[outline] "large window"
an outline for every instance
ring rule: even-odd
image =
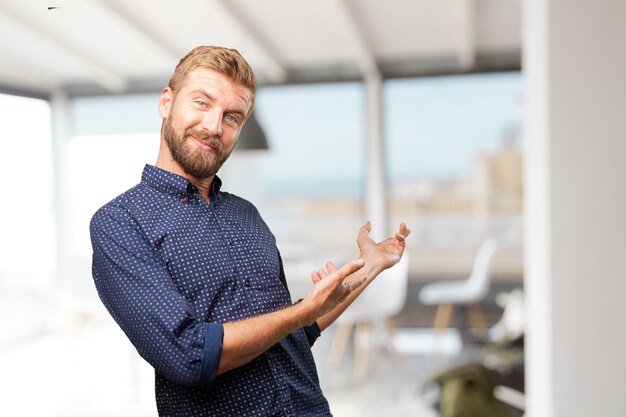
[[[159,133],[147,134],[87,135],[72,136],[68,144],[68,185],[71,235],[71,242],[67,242],[77,257],[90,258],[92,253],[89,231],[89,222],[96,210],[113,198],[135,185],[140,181],[143,168],[146,163],[155,164],[159,143]]]
[[[46,313],[40,300],[46,299],[46,292],[53,283],[56,244],[54,237],[52,154],[50,131],[50,109],[48,103],[43,100],[5,95],[0,95],[0,112],[2,116],[2,150],[0,154],[0,188],[2,192],[2,204],[0,220],[0,310],[0,353],[22,341],[41,333],[44,328]]]
[[[514,248],[508,251],[506,247],[499,251],[499,259],[508,258],[499,263],[501,273],[521,275],[521,237],[519,232],[522,206],[522,159],[521,154],[522,82],[520,73],[498,73],[492,74],[434,77],[388,81],[385,85],[385,117],[388,171],[393,222],[404,220],[411,225],[414,233],[410,241],[413,250],[421,254],[414,264],[414,273],[431,275],[443,272],[466,272],[473,255],[473,249],[485,238],[494,237]]]
[[[0,187],[3,193],[0,226],[2,237],[0,241],[0,287],[7,289],[43,290],[50,282],[55,259],[55,253],[52,182],[52,153],[50,129],[50,106],[45,100],[5,95],[0,95],[0,114],[6,115],[2,120],[2,150],[0,154]]]

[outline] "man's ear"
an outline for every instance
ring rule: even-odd
[[[173,93],[170,87],[163,88],[159,102],[159,110],[160,116],[164,119],[168,117],[171,111],[174,97]]]

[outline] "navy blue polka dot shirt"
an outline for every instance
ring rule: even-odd
[[[90,227],[93,250],[93,275],[99,295],[108,310],[142,357],[154,367],[157,408],[160,416],[330,416],[329,406],[320,389],[317,373],[310,347],[321,332],[316,324],[298,330],[246,365],[217,376],[223,337],[223,323],[274,311],[292,304],[274,237],[254,206],[245,200],[220,190],[221,181],[215,176],[208,203],[188,179],[146,164],[140,183],[104,206],[93,216]]]

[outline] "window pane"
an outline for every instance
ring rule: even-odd
[[[50,105],[44,100],[4,95],[0,95],[0,114],[9,116],[2,119],[3,141],[3,148],[0,154],[0,187],[4,192],[0,225],[3,237],[0,241],[0,285],[4,287],[17,287],[31,289],[41,289],[49,283],[55,255],[54,228],[52,200],[52,180],[50,120]]]
[[[92,252],[89,231],[89,222],[95,211],[118,195],[140,182],[142,170],[146,163],[155,164],[159,143],[159,133],[147,134],[89,135],[71,137],[68,146],[68,193],[70,198],[71,226],[71,242],[67,242],[76,257],[91,257]]]
[[[494,237],[515,248],[507,253],[507,247],[498,252],[500,272],[521,275],[521,242],[520,227],[522,203],[522,166],[520,129],[522,117],[522,81],[520,72],[438,77],[387,81],[385,88],[385,115],[388,167],[391,195],[391,211],[394,222],[405,220],[411,225],[413,232],[410,242],[413,251],[420,251],[414,273],[435,274],[446,272],[469,272],[474,248],[487,237]]]

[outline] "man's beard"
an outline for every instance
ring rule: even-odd
[[[207,134],[191,129],[186,129],[182,134],[178,134],[174,128],[172,122],[173,116],[170,114],[165,123],[164,130],[164,139],[168,147],[173,158],[187,174],[200,179],[209,178],[215,175],[229,156],[232,150],[223,149],[225,148],[217,136]],[[193,136],[201,140],[213,148],[214,152],[204,152],[195,148],[189,141],[194,140],[189,137]]]

